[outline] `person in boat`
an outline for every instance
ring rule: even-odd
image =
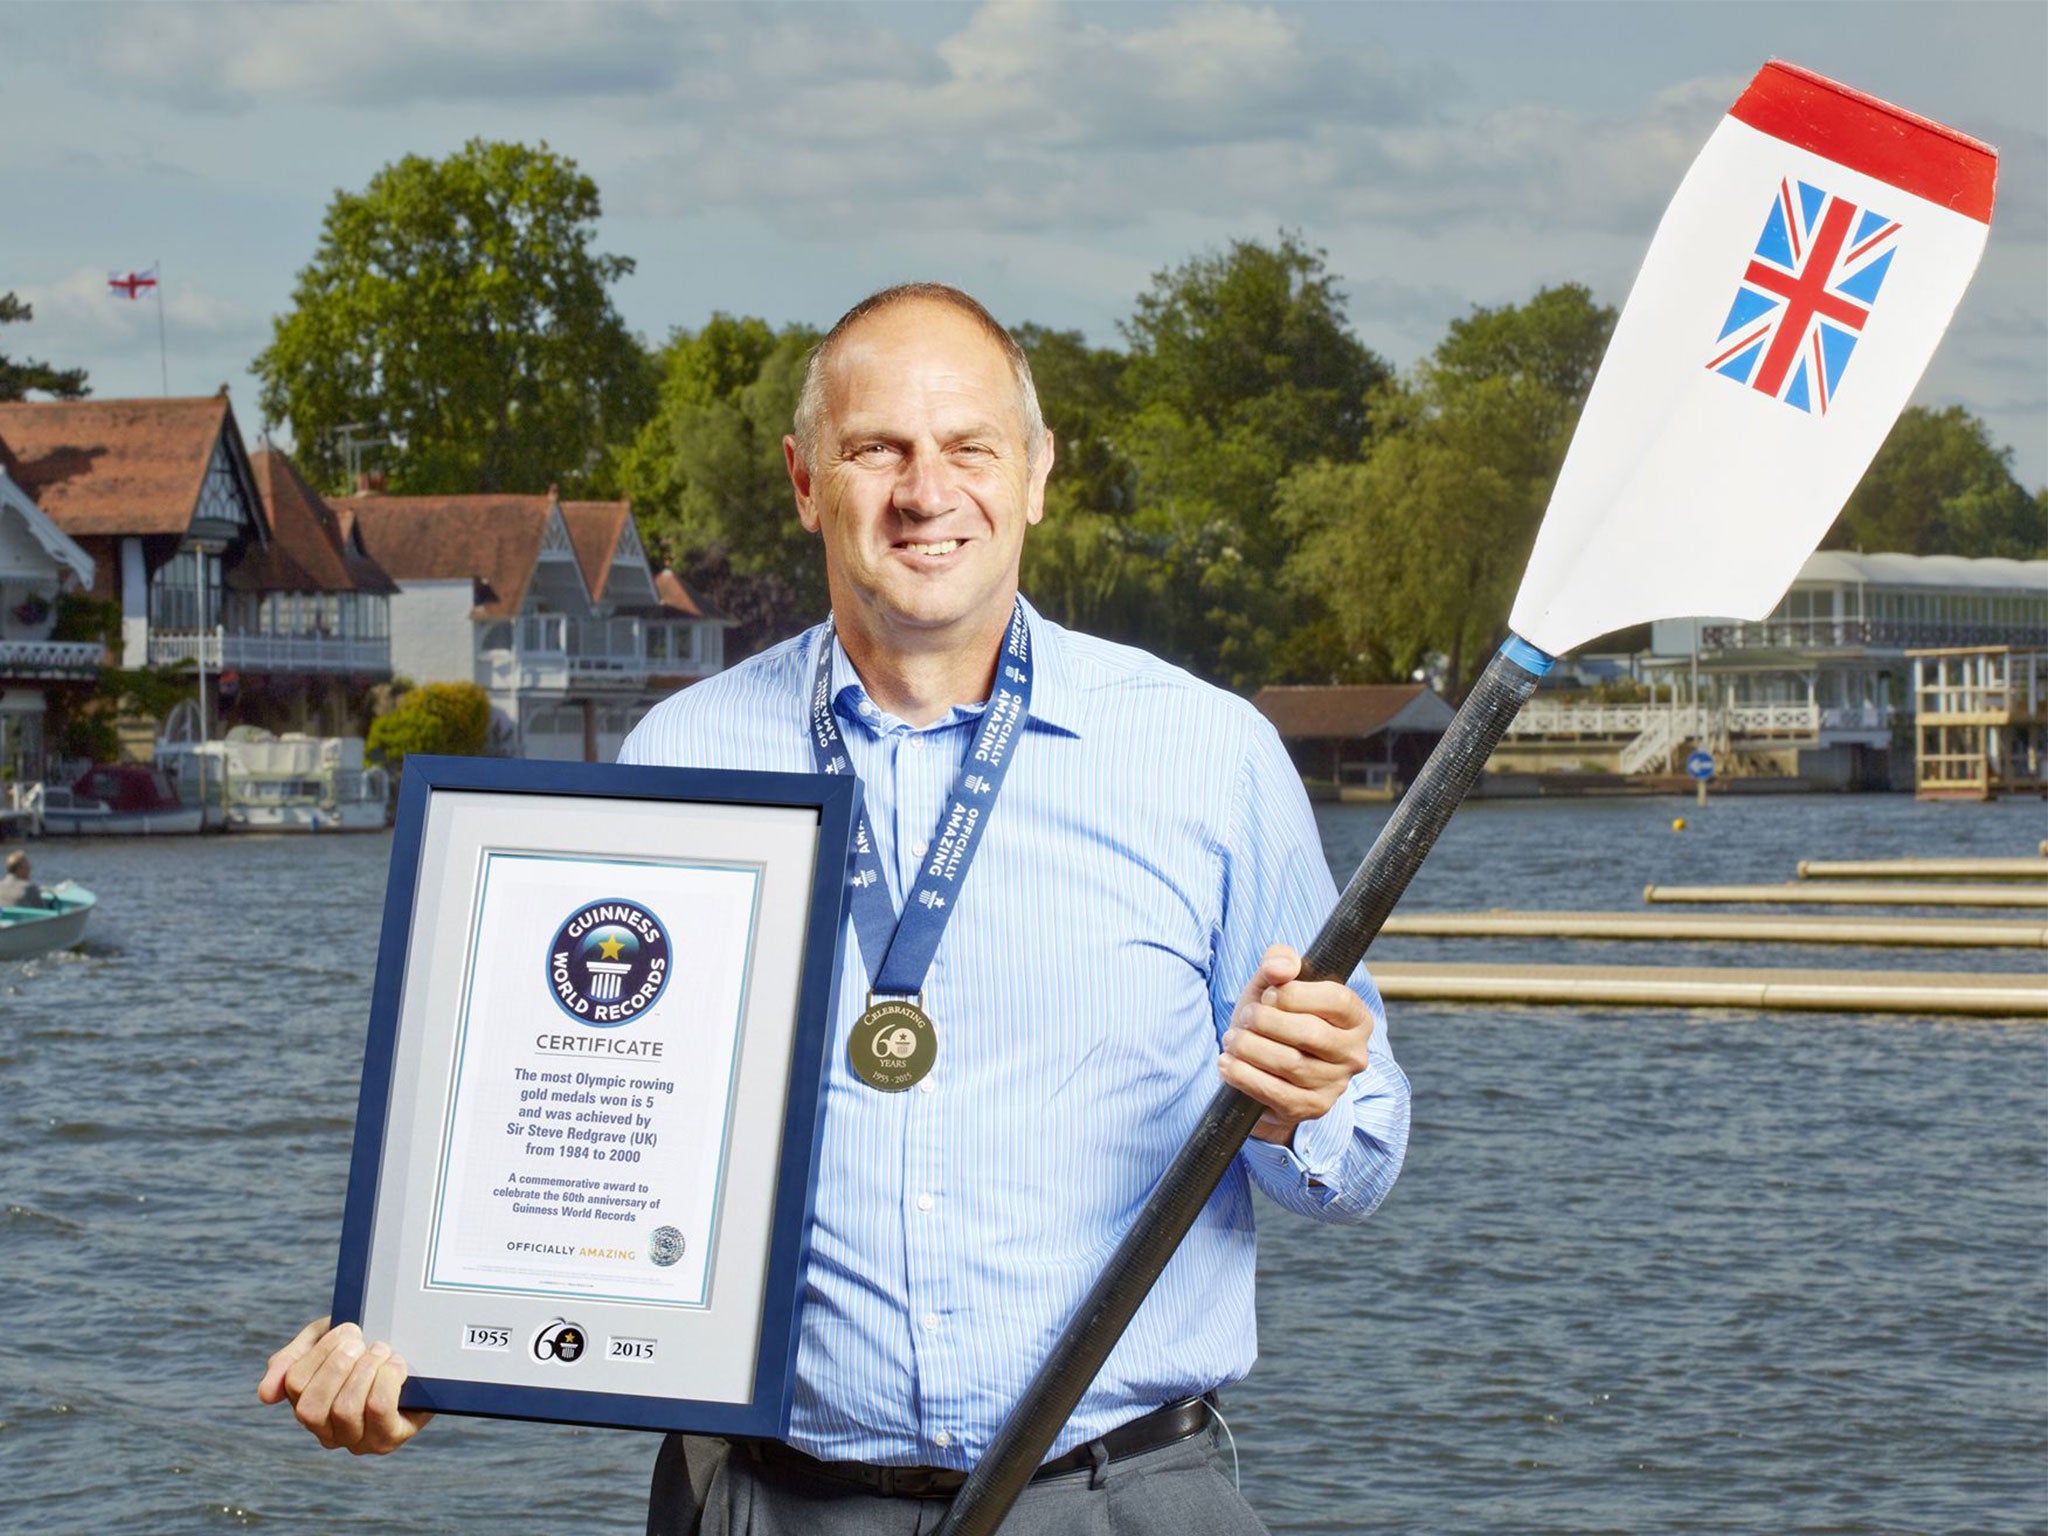
[[[48,898],[43,889],[31,879],[31,864],[24,850],[14,849],[7,854],[4,865],[4,874],[0,874],[0,907],[40,907],[48,905]]]
[[[800,520],[822,543],[831,602],[828,622],[664,701],[624,744],[622,762],[858,773],[877,880],[851,879],[855,932],[845,944],[789,1436],[773,1443],[670,1437],[658,1458],[648,1531],[820,1536],[928,1529],[932,1499],[957,1489],[1222,1080],[1259,1100],[1267,1113],[1003,1526],[1017,1536],[1081,1530],[1233,1536],[1265,1529],[1214,1463],[1213,1393],[1245,1376],[1255,1359],[1252,1188],[1322,1221],[1360,1221],[1382,1201],[1402,1162],[1409,1126],[1409,1086],[1386,1044],[1381,1001],[1362,967],[1348,982],[1298,980],[1299,953],[1336,898],[1300,780],[1273,730],[1248,704],[1140,651],[1065,630],[1018,597],[1021,546],[1042,513],[1054,453],[1021,348],[977,302],[954,289],[913,284],[874,295],[844,316],[812,355],[785,455]],[[321,1319],[272,1357],[259,1388],[330,1446],[381,1454],[409,1440],[426,1417],[395,1406],[405,1367],[385,1345]],[[919,1011],[903,1035],[916,1081],[878,1081],[855,1062],[871,994]],[[978,806],[971,838],[948,824],[948,806]]]

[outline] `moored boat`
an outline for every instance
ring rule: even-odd
[[[77,944],[97,901],[94,892],[67,880],[44,891],[45,905],[38,907],[0,907],[0,961],[17,960]]]
[[[39,814],[43,836],[125,836],[199,833],[204,815],[198,805],[185,805],[163,771],[148,764],[126,763],[94,766],[70,786],[45,785]]]
[[[195,742],[168,731],[157,743],[157,761],[171,774],[185,803],[202,807],[207,826],[232,831],[297,832],[376,831],[387,825],[390,779],[383,768],[365,763],[362,737],[316,737],[294,733],[278,736],[257,727],[235,726],[221,741]]]

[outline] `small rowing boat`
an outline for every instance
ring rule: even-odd
[[[23,959],[55,949],[72,947],[81,941],[87,920],[97,903],[94,892],[67,880],[44,891],[46,905],[39,907],[0,907],[0,962]]]

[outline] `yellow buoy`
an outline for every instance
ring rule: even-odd
[[[1682,832],[1686,830],[1687,826],[1686,818],[1678,817],[1673,820],[1671,827],[1674,832]]]

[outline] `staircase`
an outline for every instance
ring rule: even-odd
[[[1683,712],[1663,711],[1654,715],[1642,731],[1619,751],[1617,762],[1619,772],[1628,775],[1642,774],[1662,765],[1666,771],[1675,758],[1676,750],[1689,736],[1694,722],[1691,710]]]

